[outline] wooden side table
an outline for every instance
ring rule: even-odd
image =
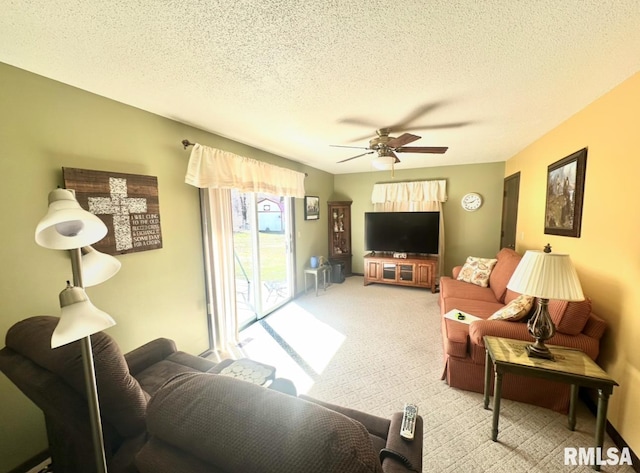
[[[548,360],[537,358],[530,358],[524,348],[532,342],[522,341],[490,336],[483,336],[486,352],[484,394],[484,408],[488,409],[492,365],[495,372],[492,440],[497,442],[502,382],[503,373],[509,373],[546,379],[571,384],[568,428],[573,431],[576,423],[576,405],[579,386],[594,388],[598,390],[598,401],[595,440],[596,447],[603,447],[608,400],[617,383],[590,358],[579,350],[556,346],[548,346],[556,360]],[[593,465],[594,470],[600,470],[600,465]]]

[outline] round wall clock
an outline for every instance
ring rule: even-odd
[[[467,211],[474,211],[478,209],[482,204],[482,198],[479,194],[475,193],[468,193],[464,195],[461,201],[462,208]]]

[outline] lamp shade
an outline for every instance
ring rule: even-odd
[[[387,170],[391,169],[393,165],[396,161],[396,158],[392,156],[382,155],[372,160],[372,164],[376,169],[383,170]]]
[[[529,250],[524,255],[506,287],[518,293],[540,298],[573,301],[579,301],[584,300],[584,296],[579,279],[568,254],[549,253]]]
[[[74,287],[68,284],[66,288],[60,293],[60,305],[62,310],[60,319],[52,335],[51,342],[51,347],[55,348],[81,339],[115,325],[116,323],[113,318],[106,313],[96,308],[90,301],[84,290],[78,287]]]
[[[89,287],[97,285],[113,277],[121,269],[121,262],[114,257],[98,251],[89,245],[81,249],[82,255],[82,282],[84,287]]]
[[[81,208],[71,191],[63,189],[57,189],[49,192],[49,209],[44,218],[38,223],[35,233],[35,239],[37,244],[46,248],[63,250],[78,248],[90,245],[102,239],[107,233],[107,227],[97,216]]]

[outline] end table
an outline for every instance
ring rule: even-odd
[[[575,413],[579,386],[594,388],[598,390],[598,404],[595,437],[596,447],[603,447],[608,399],[617,383],[588,356],[580,350],[557,346],[548,346],[556,360],[550,360],[529,357],[524,348],[532,342],[522,341],[490,336],[483,336],[486,351],[484,393],[484,408],[488,409],[492,365],[495,372],[492,440],[497,442],[502,382],[503,373],[509,373],[546,379],[571,384],[568,428],[573,431],[576,423]],[[600,465],[593,465],[594,470],[600,470]]]
[[[321,265],[316,268],[312,268],[308,267],[304,269],[305,281],[305,295],[308,287],[307,282],[307,274],[314,276],[315,280],[315,288],[316,296],[318,296],[318,282],[319,274],[321,274],[323,279],[323,288],[326,292],[327,283],[331,284],[331,271],[330,273],[331,266],[324,264],[326,265]]]

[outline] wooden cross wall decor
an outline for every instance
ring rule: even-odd
[[[70,168],[63,168],[63,177],[66,188],[75,191],[75,195],[81,207],[99,217],[107,225],[108,233],[102,240],[92,245],[97,250],[111,255],[131,253],[162,248],[162,240],[159,207],[157,177]]]

